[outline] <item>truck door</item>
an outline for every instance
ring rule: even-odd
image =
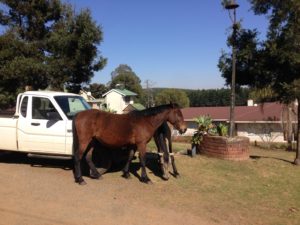
[[[19,149],[23,151],[34,152],[38,153],[61,154],[66,154],[66,121],[64,121],[52,103],[51,100],[45,97],[38,97],[30,96],[29,101],[27,113],[26,118],[19,117],[18,131]]]

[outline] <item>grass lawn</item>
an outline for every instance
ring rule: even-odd
[[[172,178],[164,184],[170,193],[176,193],[176,198],[161,198],[160,204],[164,204],[164,202],[171,202],[183,210],[186,210],[205,219],[213,224],[275,224],[277,225],[300,224],[300,167],[294,166],[292,163],[295,157],[295,152],[289,152],[282,150],[268,150],[251,147],[250,156],[250,160],[237,162],[222,160],[199,155],[193,158],[180,154],[176,154],[176,162],[181,178],[177,179]],[[176,151],[190,148],[190,144],[181,144],[176,147]],[[155,148],[151,144],[147,147],[150,149]]]

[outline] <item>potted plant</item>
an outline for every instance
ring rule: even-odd
[[[195,119],[196,124],[197,123],[198,127],[193,136],[191,140],[192,146],[192,152],[193,154],[193,149],[198,153],[204,154],[209,156],[223,159],[236,160],[244,160],[249,158],[249,139],[245,137],[240,137],[228,138],[228,127],[225,123],[221,123],[216,126],[212,123],[212,119],[208,116],[201,116]]]
[[[218,124],[217,128],[217,132],[219,136],[227,136],[228,134],[228,126],[226,124],[222,123]]]
[[[200,116],[194,119],[194,120],[197,124],[198,128],[197,129],[194,133],[191,140],[192,148],[192,152],[194,148],[199,155],[200,152],[200,144],[203,139],[203,136],[208,133],[213,134],[215,133],[215,126],[213,125],[211,117],[207,115],[203,116]]]

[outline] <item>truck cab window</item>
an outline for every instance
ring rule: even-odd
[[[61,120],[61,118],[59,114],[49,99],[47,98],[33,97],[32,100],[32,119],[44,119],[49,120],[54,118],[57,120]]]
[[[81,111],[86,110],[91,108],[89,104],[80,96],[58,96],[54,97],[56,101],[63,111],[69,120],[73,120],[72,119],[76,114],[77,113]]]
[[[27,114],[27,109],[28,101],[28,97],[27,96],[23,98],[22,101],[20,111],[22,116],[26,118]]]

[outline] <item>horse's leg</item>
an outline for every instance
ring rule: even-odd
[[[86,183],[82,177],[81,165],[81,161],[83,153],[83,148],[81,146],[77,146],[75,150],[74,148],[74,172],[75,182],[80,184],[81,185],[85,185]]]
[[[159,162],[162,174],[162,178],[165,180],[168,180],[169,178],[168,174],[169,156],[167,147],[165,141],[164,143],[164,138],[162,133],[159,133],[154,135],[154,139],[156,144],[159,156]]]
[[[163,178],[164,180],[168,180],[169,178],[169,155],[170,157],[168,147],[170,142],[169,141],[167,138],[162,137],[161,143],[163,147],[162,150],[163,148],[163,169],[164,167],[163,174]]]
[[[130,178],[129,167],[133,158],[135,152],[134,149],[131,149],[129,152],[128,158],[125,166],[123,169],[123,174],[122,176],[127,179]]]
[[[159,157],[159,163],[161,171],[163,175],[162,176],[164,179],[166,172],[165,174],[165,170],[163,161],[163,157],[162,142],[162,134],[160,134],[157,130],[154,135],[154,139],[157,149]]]
[[[92,160],[92,154],[95,147],[95,145],[94,141],[92,141],[89,146],[87,150],[86,157],[85,157],[90,169],[90,177],[94,179],[98,179],[102,176],[101,175],[97,170]]]
[[[146,171],[146,144],[142,144],[144,145],[138,147],[140,163],[141,163],[141,170],[142,168],[141,175],[141,182],[147,183],[152,181],[148,178]]]
[[[111,154],[108,154],[108,150],[105,150],[102,158],[101,159],[101,167],[97,169],[101,176],[102,175],[105,173],[111,168],[112,164],[112,158]]]
[[[169,137],[165,139],[168,139],[169,146],[169,150],[172,166],[173,170],[173,174],[175,177],[179,177],[180,175],[177,170],[175,163],[174,153],[172,151],[172,144],[171,137]]]

